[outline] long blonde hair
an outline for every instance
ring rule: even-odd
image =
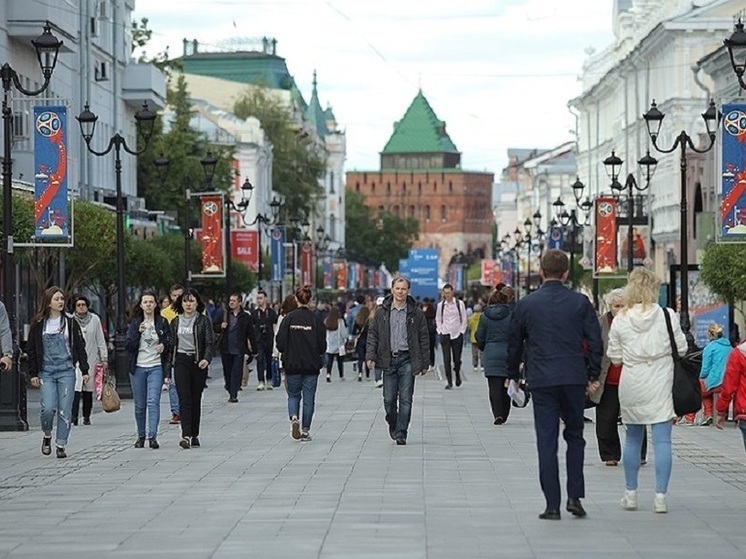
[[[660,279],[651,271],[642,267],[637,267],[630,273],[624,295],[625,307],[630,308],[636,304],[641,304],[644,310],[657,303],[659,295]]]

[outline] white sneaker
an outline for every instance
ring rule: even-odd
[[[375,382],[375,388],[379,388],[383,387],[383,381],[381,380],[379,380]]]
[[[256,389],[258,391],[264,391],[265,389],[265,384],[263,383],[259,383]]]
[[[636,491],[625,491],[625,493],[621,500],[621,507],[626,510],[637,510],[638,505]]]
[[[665,494],[656,494],[653,505],[653,511],[656,513],[667,513],[667,506]]]

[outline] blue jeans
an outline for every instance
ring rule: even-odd
[[[315,407],[315,397],[318,380],[318,373],[305,373],[303,374],[286,374],[286,389],[288,396],[288,410],[290,418],[299,416],[301,399],[303,402],[303,411],[301,421],[302,429],[309,430],[311,425]]]
[[[666,421],[651,425],[652,438],[655,460],[655,493],[666,493],[671,474],[672,462],[672,452],[671,441],[672,421]],[[645,425],[629,424],[626,427],[626,436],[623,457],[623,463],[627,490],[637,490],[638,484],[638,475],[640,467],[640,459],[643,436]]]
[[[179,404],[178,393],[176,388],[175,375],[172,375],[171,381],[168,386],[168,390],[170,409],[172,415],[179,415]]]
[[[57,430],[56,445],[61,446],[66,446],[70,431],[72,407],[76,377],[74,369],[70,369],[48,372],[42,370],[39,375],[40,381],[41,426],[45,436],[51,436],[54,418],[57,414]]]
[[[163,374],[161,365],[152,367],[135,367],[134,373],[130,375],[134,402],[134,409],[138,438],[146,438],[146,409],[149,420],[147,438],[152,439],[156,438],[158,430],[158,425],[160,418],[160,400],[163,381]]]
[[[414,377],[412,373],[409,355],[404,355],[391,358],[390,368],[382,371],[383,377],[383,390],[384,406],[387,422],[391,431],[395,432],[395,437],[407,437],[409,424],[411,419],[411,412],[414,389]]]

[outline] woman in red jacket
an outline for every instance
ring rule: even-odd
[[[734,408],[734,418],[740,427],[746,449],[746,342],[742,342],[731,352],[727,362],[721,392],[716,401],[716,408],[717,416],[716,425],[719,430],[723,428],[731,400],[735,399]]]

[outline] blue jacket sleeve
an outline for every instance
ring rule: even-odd
[[[515,309],[511,317],[509,329],[508,348],[508,357],[507,362],[510,378],[514,379],[518,379],[520,366],[523,358],[524,348],[524,338],[525,336],[522,318],[522,309],[521,305],[516,305]]]
[[[586,310],[584,318],[584,338],[588,344],[588,374],[589,380],[598,380],[601,370],[601,363],[604,351],[602,336],[598,318],[590,301],[586,301]]]

